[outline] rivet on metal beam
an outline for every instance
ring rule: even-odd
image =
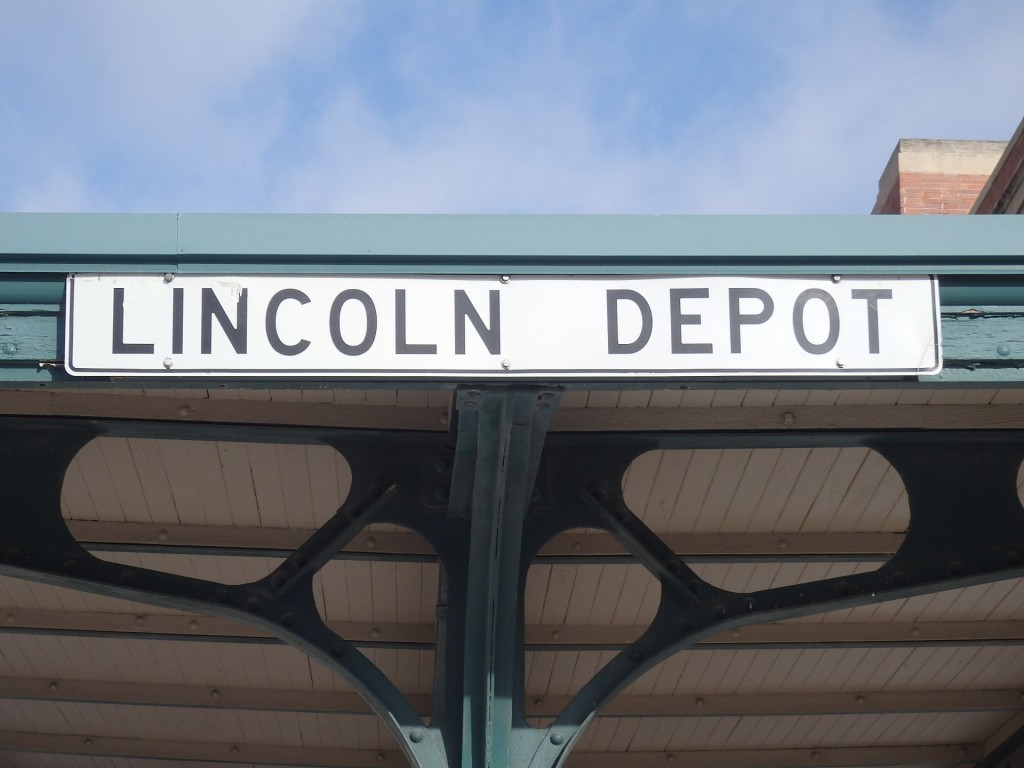
[[[409,740],[414,743],[419,743],[423,741],[425,737],[425,734],[423,730],[418,728],[410,731],[408,735]]]
[[[508,275],[503,275],[499,277],[502,284],[508,284],[512,278]]]
[[[213,689],[210,694],[212,700],[219,700],[221,696],[221,692],[217,689]]]
[[[785,412],[782,416],[782,423],[787,426],[795,424],[795,417],[794,413],[790,412]]]
[[[550,743],[556,746],[561,745],[565,743],[565,735],[559,731],[555,731],[550,734],[549,739]]]
[[[172,273],[165,273],[163,277],[163,279],[165,283],[169,283],[171,282],[175,279],[175,275]]]
[[[195,631],[199,629],[199,625],[198,621],[194,620],[191,620],[188,625],[188,627],[191,631]]]
[[[192,408],[186,404],[182,404],[178,409],[178,414],[183,417],[189,416],[192,412]]]
[[[59,683],[55,681],[53,681],[49,683],[48,688],[50,691],[57,691],[59,688]]]

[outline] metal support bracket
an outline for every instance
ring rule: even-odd
[[[447,435],[49,419],[0,418],[0,573],[245,622],[296,646],[347,678],[387,724],[412,764],[421,768],[558,768],[594,715],[628,684],[671,654],[730,628],[1024,576],[1024,513],[1015,484],[1024,453],[1024,431],[586,434],[545,434],[558,394],[545,390],[463,390],[457,394],[458,420],[452,445]],[[99,435],[329,444],[344,454],[352,469],[352,491],[333,518],[264,578],[243,585],[227,585],[99,560],[74,540],[60,512],[60,489],[68,466],[82,446]],[[903,478],[910,503],[910,528],[898,553],[876,571],[741,594],[707,584],[626,506],[622,491],[622,475],[637,456],[654,449],[861,446],[881,452]],[[661,584],[661,603],[649,628],[583,685],[548,728],[534,728],[525,720],[523,603],[527,572],[538,551],[554,536],[581,527],[608,530]],[[315,609],[313,579],[337,550],[370,523],[391,522],[420,532],[437,551],[441,568],[433,713],[428,726],[398,689],[360,652],[329,628]],[[434,494],[439,478],[451,474],[446,505]],[[548,478],[543,503],[532,503],[537,476]]]

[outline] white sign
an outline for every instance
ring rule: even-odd
[[[466,379],[523,377],[560,378],[907,375],[934,374],[941,369],[937,281],[928,277],[702,277],[564,276],[538,277],[302,275],[215,276],[203,275],[75,275],[68,278],[65,364],[70,374],[82,376],[417,377]]]

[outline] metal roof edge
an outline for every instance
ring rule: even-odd
[[[1024,219],[1018,217],[908,216],[467,215],[176,214],[0,214],[0,271],[64,271],[106,265],[144,270],[180,263],[184,267],[258,265],[261,272],[273,266],[291,273],[312,265],[327,268],[360,265],[364,268],[438,267],[443,271],[542,267],[544,272],[609,271],[621,265],[626,272],[678,268],[688,271],[815,271],[834,267],[889,272],[906,271],[969,274],[1019,274],[1024,272]]]

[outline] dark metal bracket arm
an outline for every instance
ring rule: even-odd
[[[1024,576],[1024,516],[1015,481],[1024,455],[1024,431],[627,434],[546,434],[558,397],[552,390],[478,390],[457,393],[457,422],[452,435],[405,432],[353,431],[25,418],[0,418],[0,481],[6,491],[0,509],[0,573],[245,622],[298,647],[350,681],[388,725],[412,764],[426,768],[550,768],[560,765],[596,712],[632,681],[671,654],[730,628]],[[60,493],[66,469],[84,444],[101,435],[186,439],[324,443],[342,452],[352,468],[352,491],[334,516],[267,576],[249,584],[228,585],[112,563],[95,557],[71,537],[60,511]],[[620,480],[634,458],[657,448],[865,446],[881,453],[906,483],[911,515],[909,530],[898,553],[876,571],[738,595],[706,583],[625,505]],[[649,628],[586,683],[550,727],[532,728],[525,718],[523,599],[528,568],[540,549],[554,536],[581,526],[610,531],[661,584],[660,606]],[[327,627],[314,604],[314,577],[335,553],[370,523],[394,523],[421,533],[436,550],[442,567],[437,622],[434,710],[427,724],[403,695],[363,654]]]

